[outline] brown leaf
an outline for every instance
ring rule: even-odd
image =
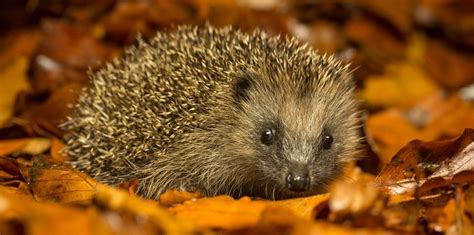
[[[0,81],[2,85],[0,87],[0,127],[4,125],[6,121],[12,117],[16,98],[19,92],[28,90],[30,87],[28,83],[26,73],[28,66],[28,62],[26,58],[21,57],[17,59],[12,62],[6,67],[2,68],[0,66]]]
[[[472,23],[474,19],[474,3],[470,0],[449,0],[445,1],[433,0],[420,0],[418,3],[415,13],[417,20],[420,25],[424,25],[428,27],[438,26],[444,35],[452,42],[453,42],[459,46],[468,47],[473,50],[474,46],[474,24]]]
[[[474,83],[474,67],[472,66],[474,63],[474,53],[467,53],[463,51],[456,50],[445,43],[438,41],[432,41],[428,46],[425,57],[425,61],[427,70],[431,76],[436,82],[449,89],[455,90],[467,85]]]
[[[9,66],[12,62],[17,60],[20,58],[30,58],[35,51],[42,36],[39,30],[32,30],[30,29],[26,30],[21,29],[9,32],[7,35],[3,36],[0,40],[0,69],[3,69]]]
[[[364,173],[359,169],[355,168],[352,173],[345,176],[350,179],[343,179],[336,182],[331,186],[329,206],[332,212],[340,214],[358,213],[362,213],[370,209],[374,209],[373,207],[376,201],[379,197],[379,193],[377,189],[373,184],[374,177]]]
[[[146,203],[135,197],[131,197],[125,192],[118,191],[104,186],[98,186],[98,192],[96,202],[100,204],[100,210],[94,207],[84,208],[80,208],[69,206],[64,206],[52,203],[39,203],[29,198],[17,194],[13,195],[7,192],[3,192],[0,186],[0,203],[2,206],[0,216],[0,233],[11,234],[16,234],[25,230],[30,234],[147,234],[201,234],[186,222],[178,221],[170,216],[164,209],[160,208],[154,204]]]
[[[177,217],[183,219],[191,221],[195,224],[202,228],[211,229],[216,229],[233,230],[254,227],[261,218],[263,211],[270,207],[282,207],[290,210],[296,215],[301,218],[308,219],[312,219],[312,212],[313,208],[327,200],[328,195],[319,195],[311,197],[292,199],[277,201],[256,201],[246,197],[236,200],[227,196],[220,196],[212,198],[204,198],[186,201],[170,209]]]
[[[321,205],[325,205],[329,199],[330,195],[326,194],[314,195],[316,196],[298,198],[282,200],[278,201],[271,202],[271,204],[284,207],[289,209],[296,215],[301,218],[311,220],[315,218],[314,211],[315,208]]]
[[[423,185],[428,180],[439,178],[447,179],[467,170],[474,170],[474,129],[466,129],[464,133],[456,139],[440,141],[424,142],[417,140],[411,142],[406,146],[400,150],[384,168],[377,177],[375,181],[378,186],[384,188],[393,194],[413,193],[415,189]],[[439,187],[445,186],[449,181],[436,185]],[[422,191],[426,191],[435,187],[431,187]]]
[[[375,186],[373,182],[373,176],[362,172],[359,168],[354,168],[351,173],[346,176],[346,179],[342,179],[334,183],[331,187],[330,191],[329,210],[330,208],[329,220],[333,222],[349,224],[359,227],[359,226],[370,227],[380,227],[383,223],[380,216],[386,204],[386,196],[382,195],[379,190]]]
[[[402,110],[393,108],[370,116],[367,121],[367,133],[369,142],[373,150],[378,154],[383,165],[387,164],[397,151],[407,143],[413,139],[428,140],[444,139],[457,136],[466,128],[474,128],[474,107],[467,101],[462,100],[456,95],[446,97],[441,93],[439,93],[420,101],[413,108]]]
[[[345,37],[342,33],[340,26],[329,21],[325,21],[321,20],[313,22],[309,25],[305,25],[297,22],[291,20],[289,29],[293,35],[297,37],[298,39],[306,42],[322,54],[327,53],[334,53],[338,52],[346,46],[346,41]]]
[[[364,89],[361,93],[362,98],[370,107],[387,107],[396,106],[407,107],[412,105],[420,99],[433,94],[439,91],[439,89],[430,79],[420,66],[412,63],[403,62],[388,65],[384,74],[379,76],[371,76],[366,79]]]
[[[166,234],[197,234],[198,232],[195,226],[184,220],[172,216],[168,211],[163,208],[159,207],[155,201],[145,201],[125,191],[119,190],[98,183],[97,188],[97,193],[94,201],[102,208],[116,212],[133,216],[135,223],[140,223],[135,219],[140,218],[146,219],[146,221],[152,224],[155,231],[161,231]]]
[[[36,200],[40,201],[44,201],[64,203],[90,204],[92,199],[96,192],[96,187],[98,183],[86,176],[82,173],[74,170],[66,165],[50,162],[40,157],[36,157],[33,165],[29,170],[28,182]]]
[[[14,153],[20,154],[23,153],[33,155],[39,154],[45,152],[50,147],[51,143],[49,139],[43,138],[30,138],[26,139],[18,139],[4,140],[0,141],[0,156],[5,156]]]
[[[15,181],[17,182],[10,181],[9,184],[6,184],[0,183],[0,192],[4,193],[8,193],[14,195],[24,196],[28,197],[33,198],[33,197],[29,189],[29,187],[26,183],[19,181]]]
[[[16,163],[13,159],[2,156],[0,156],[0,182],[8,180],[15,179],[20,176],[20,172]]]
[[[455,198],[449,200],[444,207],[435,207],[427,208],[426,217],[428,224],[429,229],[435,232],[441,232],[447,234],[465,234],[465,235],[474,233],[472,221],[465,213],[466,205],[464,198],[464,194],[461,188],[457,186]]]
[[[420,224],[420,219],[423,213],[422,203],[418,200],[414,200],[411,197],[411,200],[402,202],[392,203],[386,206],[381,215],[384,222],[385,227],[393,229],[397,231],[403,231],[407,233],[413,233],[417,234],[423,231],[422,224]],[[392,196],[390,196],[390,201],[393,201]]]
[[[100,217],[98,213],[94,209],[84,210],[68,207],[62,207],[58,205],[43,203],[38,203],[27,197],[5,193],[0,190],[0,202],[2,206],[0,217],[0,233],[11,234],[21,233],[21,231],[28,231],[29,234],[48,234],[52,235],[57,234],[93,234],[111,234],[111,230],[107,224],[106,220]]]
[[[51,149],[50,151],[51,159],[56,162],[64,162],[68,160],[69,160],[69,156],[65,153],[63,151],[65,145],[62,140],[61,140],[57,138],[52,138],[51,141]]]
[[[161,195],[160,196],[159,200],[159,204],[165,207],[169,207],[177,205],[189,200],[195,200],[202,197],[202,196],[199,192],[193,193],[195,192],[186,192],[180,191],[170,190]]]
[[[291,234],[295,235],[314,234],[326,234],[330,235],[343,234],[394,234],[391,232],[386,230],[375,228],[351,228],[347,226],[332,224],[321,221],[314,222],[298,217],[290,210],[287,207],[267,207],[262,213],[261,218],[258,222],[255,227],[251,227],[224,231],[223,234]]]
[[[111,58],[114,52],[105,45],[100,42],[98,37],[102,36],[94,34],[93,28],[83,24],[79,24],[67,23],[67,21],[53,20],[48,20],[43,23],[42,28],[45,34],[44,39],[40,44],[38,54],[40,55],[44,55],[59,63],[76,68],[86,69],[90,66],[98,67],[100,61],[104,61]]]
[[[63,133],[57,126],[64,121],[67,116],[72,112],[73,107],[82,89],[83,85],[78,83],[71,83],[63,86],[56,90],[44,103],[33,105],[30,107],[25,108],[19,116],[22,120],[22,121],[27,123],[23,125],[34,126],[32,127],[38,126],[56,134],[58,136],[62,136]]]
[[[403,34],[406,34],[410,32],[413,26],[412,24],[413,18],[413,2],[409,0],[394,0],[384,1],[362,0],[358,0],[354,1],[348,1],[356,4],[361,8],[365,10],[369,11],[373,14],[375,14],[389,22],[398,30]]]
[[[90,68],[94,69],[98,69],[102,62],[110,60],[114,55],[118,54],[116,48],[100,40],[103,34],[99,27],[94,27],[84,22],[80,23],[74,23],[66,21],[56,20],[45,20],[42,24],[42,30],[44,37],[40,43],[36,54],[31,60],[31,75],[30,79],[33,90],[32,96],[39,96],[36,100],[43,98],[65,84],[74,83],[84,84],[87,81],[86,70]]]
[[[31,167],[29,177],[29,185],[36,200],[44,203],[39,204],[28,201],[12,199],[8,194],[14,194],[18,196],[23,189],[22,185],[16,190],[12,187],[7,187],[0,186],[0,202],[3,206],[0,215],[0,224],[15,222],[28,229],[32,227],[39,230],[27,230],[43,234],[51,227],[51,223],[62,223],[60,227],[55,226],[52,232],[60,234],[66,232],[76,234],[90,234],[92,230],[97,234],[122,234],[138,233],[153,234],[160,232],[171,234],[193,234],[197,232],[192,225],[175,219],[164,209],[159,207],[157,203],[152,201],[143,201],[125,192],[98,183],[78,172],[62,164],[50,162],[40,157],[35,157],[35,164]],[[55,202],[63,204],[85,205],[91,208],[86,211],[71,207],[63,207],[46,202]],[[101,208],[100,213],[93,206]],[[72,227],[76,231],[68,231]]]
[[[403,58],[405,50],[405,44],[395,37],[384,27],[376,21],[366,18],[359,17],[351,20],[344,26],[344,31],[348,39],[361,47],[358,52],[360,59],[354,66],[359,67],[355,72],[356,75],[362,74],[363,75],[378,73],[383,72],[385,65],[394,60]]]
[[[157,25],[164,26],[170,25],[173,22],[178,24],[186,22],[189,17],[191,17],[188,11],[190,8],[194,9],[193,5],[184,4],[179,1],[156,1],[145,1],[135,2],[123,1],[117,2],[112,10],[101,20],[104,27],[109,35],[116,40],[120,42],[125,42],[129,43],[135,41],[138,32],[146,38],[149,38],[153,36],[155,32],[150,26],[149,21],[150,21]]]
[[[236,200],[228,196],[219,196],[212,198],[204,198],[193,201],[188,201],[170,209],[171,212],[181,219],[191,221],[199,227],[209,229],[216,229],[233,230],[248,227],[252,227],[256,225],[262,212],[267,206],[266,202],[262,201],[253,201],[246,197]]]

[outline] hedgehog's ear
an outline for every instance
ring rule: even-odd
[[[233,90],[233,97],[236,103],[240,104],[243,101],[248,99],[248,92],[252,85],[251,77],[247,74],[242,74],[236,79],[235,80]]]

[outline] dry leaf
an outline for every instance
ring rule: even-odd
[[[63,203],[90,204],[92,199],[96,192],[97,182],[81,173],[72,169],[66,165],[57,164],[49,161],[41,157],[35,157],[33,166],[29,170],[28,182],[36,200]]]
[[[343,49],[346,44],[345,36],[342,34],[340,26],[331,22],[327,21],[320,20],[312,23],[308,25],[301,24],[290,20],[290,29],[292,33],[300,40],[307,42],[311,46],[322,54],[327,53],[335,53]]]
[[[401,33],[406,34],[410,32],[413,26],[412,24],[413,18],[412,14],[413,8],[413,2],[409,0],[394,0],[384,1],[362,0],[356,0],[355,3],[361,8],[365,10],[369,11],[373,14],[375,14],[391,23],[394,27],[400,31]]]
[[[40,30],[23,29],[12,31],[1,37],[0,41],[0,70],[4,69],[10,65],[12,61],[16,61],[20,58],[29,58],[35,51],[40,40],[42,36]]]
[[[433,41],[428,44],[425,57],[425,62],[427,70],[433,79],[438,83],[449,89],[454,90],[470,84],[474,83],[474,61],[474,56],[472,53],[468,53],[454,49],[439,41]]]
[[[291,199],[279,201],[268,201],[252,200],[246,196],[237,200],[227,196],[220,196],[212,198],[204,198],[193,200],[189,200],[170,209],[177,217],[191,221],[201,227],[209,229],[216,229],[233,230],[247,228],[255,226],[262,216],[263,211],[270,207],[281,207],[291,210],[294,215],[304,219],[312,219],[312,210],[318,205],[327,201],[329,195],[317,195],[312,197]]]
[[[3,126],[7,120],[11,118],[13,114],[15,101],[17,96],[19,92],[28,90],[30,87],[27,78],[26,73],[28,66],[28,62],[26,58],[20,57],[10,63],[8,67],[0,68],[0,126]]]
[[[311,220],[315,218],[314,211],[315,208],[321,205],[325,205],[329,199],[330,194],[322,194],[308,197],[289,199],[271,202],[271,204],[288,208],[296,215],[301,218]]]
[[[62,136],[63,132],[58,127],[72,111],[73,105],[76,101],[83,87],[83,84],[77,83],[70,83],[59,88],[43,103],[28,107],[19,115],[23,122],[28,122],[26,124],[34,127],[38,126],[51,132],[56,134],[58,136]]]
[[[366,79],[364,89],[360,95],[363,100],[371,107],[387,107],[396,106],[407,107],[413,104],[419,100],[427,96],[436,93],[440,89],[436,86],[422,69],[423,68],[411,63],[403,62],[399,63],[389,64],[386,69],[385,74],[380,76],[373,76]]]
[[[50,151],[51,159],[56,162],[64,162],[68,160],[69,160],[69,156],[63,151],[65,146],[65,144],[60,139],[56,138],[52,138],[51,141],[51,149]]]
[[[191,224],[187,221],[176,218],[163,208],[159,207],[157,202],[153,201],[145,201],[125,191],[115,189],[105,185],[99,184],[97,186],[97,193],[95,197],[95,202],[101,207],[115,212],[128,214],[132,215],[136,218],[146,219],[150,223],[154,225],[155,230],[160,231],[166,234],[197,234],[198,230]]]
[[[425,99],[419,102],[413,107],[407,110],[402,110],[393,108],[370,116],[367,121],[367,135],[372,148],[378,154],[383,165],[387,164],[397,151],[407,143],[413,139],[417,139],[426,141],[454,137],[460,134],[466,128],[474,128],[474,107],[467,101],[462,100],[456,95],[445,97],[441,92]]]
[[[401,107],[409,107],[421,99],[429,95],[437,93],[440,89],[432,80],[428,75],[422,65],[426,51],[426,40],[423,36],[415,34],[408,43],[405,53],[405,60],[391,63],[386,66],[383,75],[368,76],[364,82],[364,89],[358,94],[370,107],[375,108],[396,106]]]
[[[364,75],[382,72],[385,67],[389,62],[403,58],[405,51],[405,45],[390,32],[387,28],[370,18],[357,17],[347,22],[344,27],[344,31],[348,40],[357,44],[359,48],[360,58],[359,63],[354,65],[359,68],[355,72],[356,75]]]
[[[49,139],[43,138],[30,138],[26,139],[18,139],[4,140],[0,141],[0,156],[5,156],[14,153],[19,154],[23,153],[33,155],[39,154],[44,152],[50,148],[51,142]]]
[[[161,195],[160,196],[159,200],[159,204],[166,207],[169,207],[177,205],[189,200],[195,200],[202,197],[202,195],[198,192],[186,192],[180,191],[170,190]]]
[[[255,226],[259,219],[263,210],[268,206],[266,202],[262,201],[253,201],[246,197],[236,200],[228,196],[220,196],[212,198],[204,198],[193,201],[187,201],[183,204],[178,205],[175,207],[169,209],[178,218],[185,220],[191,221],[199,227],[209,229],[217,229],[232,230]]]
[[[19,181],[10,181],[9,183],[4,185],[3,183],[0,183],[0,192],[15,195],[27,197],[33,199],[33,197],[30,191],[29,187],[26,183]]]
[[[474,129],[467,129],[459,138],[451,140],[424,142],[416,140],[411,142],[406,146],[400,150],[384,168],[376,178],[375,182],[379,187],[383,187],[393,194],[397,194],[412,193],[425,182],[430,183],[427,180],[439,178],[448,179],[466,170],[474,170]],[[450,183],[449,181],[442,183],[438,181],[438,188]],[[435,186],[422,190],[427,191]]]
[[[347,175],[347,179],[342,179],[335,182],[330,189],[330,193],[329,208],[330,212],[328,217],[329,221],[340,223],[349,224],[356,227],[380,227],[383,223],[382,217],[381,215],[386,205],[386,196],[382,194],[375,186],[373,182],[373,176],[362,172],[359,168],[354,168],[351,173]]]
[[[461,234],[466,235],[474,233],[472,220],[466,214],[466,204],[464,198],[464,194],[461,188],[458,186],[456,189],[456,193],[455,197],[450,200],[442,207],[436,207],[428,208],[426,215],[426,219],[428,223],[428,228],[435,232],[442,233],[450,235]]]
[[[24,232],[35,235],[47,234],[51,235],[58,234],[111,234],[111,230],[107,225],[105,219],[100,217],[95,209],[84,210],[76,208],[62,207],[58,205],[36,202],[27,197],[3,193],[0,190],[0,233],[9,234],[16,234]]]
[[[418,23],[427,27],[432,27],[436,25],[442,33],[446,35],[451,43],[456,44],[459,46],[474,48],[474,24],[472,23],[474,19],[474,3],[470,0],[457,0],[455,1],[451,0],[447,1],[433,0],[423,0],[419,1],[415,12]]]
[[[67,232],[74,234],[91,234],[93,230],[97,234],[118,234],[143,233],[148,234],[160,231],[169,234],[194,234],[198,232],[188,223],[175,220],[164,208],[160,208],[156,202],[150,201],[143,201],[122,191],[100,184],[78,172],[62,164],[54,163],[40,157],[36,157],[35,164],[31,167],[28,179],[30,188],[35,199],[43,203],[39,204],[27,201],[20,205],[20,201],[12,200],[7,194],[4,199],[0,193],[0,203],[2,212],[0,216],[0,224],[6,221],[8,230],[8,222],[13,221],[27,228],[34,227],[32,234],[45,234],[46,229],[51,229],[51,224],[60,222],[63,226],[55,228],[54,232],[60,234]],[[53,202],[88,206],[91,208],[86,211],[69,207],[61,207],[46,202]],[[0,191],[19,196],[23,187],[19,187],[16,191],[12,188],[0,187]],[[93,204],[102,209],[100,214],[94,209]],[[44,215],[43,222],[39,221],[39,215]],[[7,200],[8,206],[4,205],[1,200]],[[77,231],[69,231],[70,227]]]
[[[373,182],[374,177],[364,173],[356,167],[351,174],[346,176],[349,179],[343,179],[336,182],[331,186],[329,205],[331,212],[339,214],[350,214],[364,213],[370,209],[373,210],[376,202],[379,198],[380,194]]]

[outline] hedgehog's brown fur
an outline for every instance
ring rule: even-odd
[[[324,191],[326,185],[340,174],[342,166],[352,158],[359,141],[357,133],[358,116],[355,102],[352,95],[353,85],[347,68],[330,56],[321,56],[292,38],[269,37],[259,30],[249,35],[229,28],[218,29],[208,26],[202,29],[187,27],[180,27],[172,33],[158,33],[149,43],[139,40],[137,45],[126,50],[125,57],[107,65],[100,71],[91,75],[91,84],[80,98],[73,115],[63,126],[71,133],[67,138],[67,151],[73,158],[73,166],[108,184],[116,184],[135,177],[140,180],[138,191],[140,195],[150,198],[156,198],[167,189],[197,190],[207,195],[228,194],[235,196],[247,195],[271,198],[284,198],[318,193]],[[294,163],[301,163],[308,167],[311,183],[309,189],[301,193],[296,193],[285,188],[285,177]],[[270,126],[277,131],[275,144],[268,146],[262,144],[260,138],[263,128]],[[320,146],[324,133],[330,133],[335,141],[327,151]]]

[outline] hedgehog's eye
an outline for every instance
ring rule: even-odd
[[[322,147],[325,149],[330,149],[333,142],[333,137],[329,134],[325,134],[323,137],[322,143]]]
[[[261,135],[261,142],[266,145],[271,145],[273,143],[275,134],[275,130],[271,128],[268,128],[264,130]]]

